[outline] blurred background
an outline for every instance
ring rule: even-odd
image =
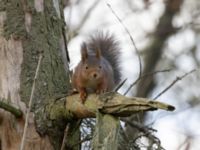
[[[121,52],[121,71],[123,75],[123,79],[127,80],[119,92],[128,96],[133,96],[146,97],[171,104],[177,108],[174,112],[157,111],[135,115],[126,119],[131,122],[136,122],[146,127],[155,129],[154,134],[160,141],[163,148],[167,150],[200,150],[200,132],[200,73],[199,69],[200,63],[200,1],[196,0],[100,0],[68,0],[66,3],[65,13],[66,27],[68,39],[68,46],[71,60],[70,67],[72,69],[76,66],[80,59],[80,46],[81,42],[86,41],[89,35],[94,33],[98,30],[107,31],[115,35],[120,44]],[[121,123],[129,140],[134,139],[138,129],[125,121]],[[148,143],[145,139],[138,140],[143,144]],[[133,39],[137,48],[135,48],[133,43],[130,38],[130,34]],[[138,52],[141,59],[141,66],[138,56]]]

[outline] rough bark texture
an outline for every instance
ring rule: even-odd
[[[94,150],[116,150],[118,146],[119,142],[119,138],[120,132],[119,133],[120,127],[120,121],[118,117],[115,117],[111,115],[105,114],[98,112],[96,113],[97,121],[96,127],[93,139],[93,146],[92,146]]]
[[[4,98],[8,104],[10,103],[23,111],[24,115],[26,114],[27,107],[30,97],[31,89],[39,56],[42,52],[43,58],[41,65],[38,78],[36,82],[36,87],[33,100],[33,104],[31,108],[32,112],[29,119],[28,131],[25,144],[25,150],[33,149],[42,150],[49,149],[59,149],[61,145],[63,136],[63,131],[66,125],[62,118],[60,118],[53,120],[49,120],[48,116],[45,113],[45,105],[66,93],[69,88],[69,80],[62,61],[60,46],[62,39],[62,30],[64,23],[60,17],[62,13],[59,9],[60,8],[58,1],[30,0],[32,1],[8,0],[1,0],[0,3],[0,78],[0,98]],[[20,119],[16,119],[10,113],[0,110],[0,138],[2,150],[15,150],[19,148],[24,125],[24,117]],[[35,131],[38,130],[42,137]],[[35,122],[38,124],[36,129]]]
[[[146,48],[145,52],[146,52],[144,60],[144,66],[143,73],[146,74],[153,72],[154,72],[157,65],[158,64],[162,54],[166,41],[169,37],[175,33],[176,33],[176,29],[173,27],[172,22],[173,18],[180,9],[183,0],[169,0],[164,3],[166,3],[166,7],[164,12],[160,19],[155,31],[155,33],[152,38],[151,44]],[[153,75],[152,75],[141,80],[138,85],[137,88],[137,92],[136,96],[139,97],[147,97],[151,93],[155,86],[155,80]],[[126,132],[130,139],[133,139],[138,134],[131,134],[133,133],[137,133],[137,131],[127,124],[126,131]],[[134,116],[130,117],[130,121],[135,120],[143,122],[145,115],[144,113],[140,113],[142,114],[137,114],[137,116]]]

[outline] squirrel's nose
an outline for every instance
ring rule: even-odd
[[[96,78],[97,76],[96,72],[95,74],[94,72],[93,77]]]

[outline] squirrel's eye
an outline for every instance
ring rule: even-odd
[[[102,67],[103,66],[99,66],[100,70]]]
[[[88,66],[86,66],[85,68],[87,71],[88,67]]]

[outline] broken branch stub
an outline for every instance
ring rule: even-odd
[[[173,106],[168,104],[145,98],[133,97],[129,98],[117,93],[111,92],[112,93],[108,93],[98,96],[100,95],[90,94],[87,98],[87,99],[83,105],[81,102],[78,94],[69,96],[67,96],[66,105],[66,109],[76,118],[82,118],[95,117],[96,113],[96,109],[103,113],[110,114],[120,117],[124,117],[132,115],[134,113],[145,111],[150,111],[160,109],[168,111],[172,111],[176,108]]]

